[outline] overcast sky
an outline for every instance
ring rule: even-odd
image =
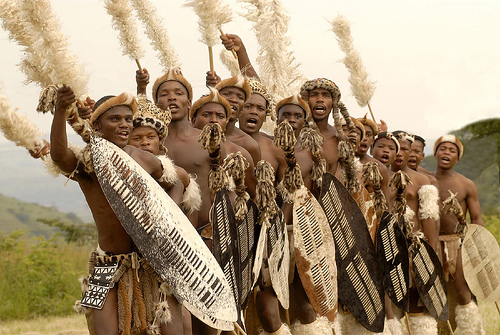
[[[371,80],[376,81],[376,90],[371,103],[376,118],[385,120],[393,130],[404,129],[422,136],[431,141],[443,134],[483,118],[500,117],[500,48],[498,44],[500,29],[500,1],[427,0],[353,1],[314,0],[310,1],[282,0],[291,18],[289,27],[290,49],[301,65],[299,69],[307,78],[326,77],[335,81],[342,91],[342,99],[353,116],[360,117],[369,110],[359,107],[352,95],[348,81],[348,72],[340,61],[344,56],[328,23],[340,13],[350,21],[355,48],[360,54]],[[122,56],[117,37],[118,33],[111,27],[111,19],[104,9],[102,1],[94,0],[52,0],[53,8],[60,20],[65,34],[69,37],[71,51],[77,55],[90,75],[89,90],[94,99],[109,94],[117,94],[123,91],[135,92],[135,78],[136,64],[126,56]],[[182,0],[155,1],[164,22],[172,43],[182,63],[183,73],[193,85],[195,98],[205,93],[204,80],[208,65],[207,47],[199,41],[200,35],[197,28],[197,18],[191,8],[182,8]],[[0,30],[0,80],[3,84],[2,94],[6,95],[13,106],[19,107],[21,112],[32,117],[42,130],[48,134],[51,118],[47,115],[37,115],[35,111],[40,88],[34,84],[24,85],[25,78],[15,65],[21,60],[21,49],[13,42],[8,40],[8,34]],[[244,10],[236,0],[224,1],[233,7],[233,21],[222,27],[226,33],[234,33],[241,36],[255,65],[258,46],[250,24],[237,14]],[[147,38],[143,36],[143,43],[148,55],[140,61],[150,72],[153,81],[163,73]],[[223,78],[229,75],[217,57],[215,68]],[[6,139],[0,134],[0,144],[6,144]],[[222,46],[214,47],[217,56]]]

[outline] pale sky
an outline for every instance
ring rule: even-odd
[[[326,77],[336,82],[342,93],[342,99],[352,116],[361,117],[369,110],[359,107],[351,93],[347,70],[340,61],[344,56],[328,23],[340,13],[350,20],[355,49],[359,52],[371,80],[376,82],[376,90],[371,103],[376,118],[386,120],[391,130],[402,129],[418,134],[431,141],[443,134],[483,118],[500,117],[500,48],[497,41],[500,31],[500,1],[429,0],[349,1],[316,0],[310,1],[282,0],[291,18],[288,35],[291,39],[290,50],[301,65],[299,69],[307,78]],[[53,0],[52,5],[70,42],[70,50],[77,55],[90,75],[89,92],[95,100],[105,95],[128,91],[135,92],[135,62],[122,55],[115,30],[101,0]],[[205,92],[205,73],[208,69],[207,47],[200,42],[196,16],[191,8],[182,8],[182,1],[154,1],[164,21],[169,37],[181,60],[183,73],[193,85],[195,99]],[[8,39],[8,34],[2,30],[0,34],[0,80],[3,84],[2,92],[20,112],[29,115],[47,135],[52,117],[35,113],[40,88],[34,84],[24,85],[25,78],[16,65],[21,59],[21,48]],[[258,46],[250,23],[237,14],[244,10],[236,0],[225,0],[233,9],[233,21],[222,27],[226,33],[234,33],[241,36],[255,66]],[[146,37],[142,34],[147,56],[140,63],[149,70],[152,76],[148,94],[155,79],[161,75],[161,68]],[[229,74],[217,58],[223,45],[215,46],[215,69],[224,78]],[[0,144],[6,144],[6,139],[0,134]]]

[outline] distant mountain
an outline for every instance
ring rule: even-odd
[[[455,168],[456,171],[473,180],[478,188],[480,202],[482,207],[483,213],[500,213],[500,118],[495,118],[480,121],[467,125],[459,130],[451,132],[459,138],[464,146],[464,155]],[[433,156],[425,158],[422,163],[423,167],[431,171],[436,171],[436,162]]]
[[[83,224],[82,220],[72,213],[64,213],[50,207],[46,207],[36,204],[24,202],[11,197],[0,194],[0,232],[7,233],[21,229],[27,232],[28,235],[33,236],[40,236],[42,235],[47,237],[59,230],[37,221],[37,219],[56,219],[68,223]]]

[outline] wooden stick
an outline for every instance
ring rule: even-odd
[[[142,68],[140,63],[138,59],[135,59],[135,61],[138,67],[139,71],[143,72],[142,71]]]
[[[289,311],[287,308],[285,311],[286,321],[289,326],[291,325],[290,322],[290,318]]]
[[[367,105],[369,109],[371,116],[374,122],[376,123],[376,121],[370,105],[368,102]]]
[[[209,53],[209,60],[210,70],[213,74],[214,72],[213,55],[212,47],[210,46],[208,47]]]
[[[498,313],[500,314],[500,308],[497,302],[495,302],[495,304],[497,308]]]
[[[404,312],[407,325],[409,335],[412,335],[411,329],[408,316],[408,314],[406,311]]]
[[[232,49],[231,50],[231,51],[235,59],[238,59],[236,52]],[[221,28],[219,28],[219,30],[221,34],[221,35],[225,35]]]
[[[454,334],[454,332],[450,323],[448,319],[447,321],[447,325],[449,330],[452,335]]]
[[[237,322],[234,322],[235,328],[237,329],[239,334],[247,335],[243,329],[241,328]]]

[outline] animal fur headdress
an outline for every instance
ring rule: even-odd
[[[221,96],[217,90],[212,88],[209,95],[203,96],[194,103],[189,111],[189,118],[191,119],[196,112],[202,107],[206,104],[211,102],[219,104],[223,106],[226,112],[226,116],[229,120],[229,118],[232,113],[232,109],[230,105],[226,99]]]
[[[359,129],[361,133],[360,141],[362,141],[366,135],[365,128],[362,122],[359,121],[359,119],[357,119],[351,116],[351,121],[354,123],[355,127]],[[345,126],[346,124],[346,123],[345,119],[342,119],[342,126]]]
[[[307,81],[301,86],[300,90],[300,94],[302,99],[307,100],[309,92],[314,89],[319,88],[325,89],[329,91],[332,96],[332,101],[337,102],[341,99],[341,94],[340,90],[336,84],[332,81],[328,79],[324,78],[317,78],[312,80]]]
[[[377,134],[377,135],[374,139],[372,146],[373,148],[375,144],[375,143],[378,139],[385,138],[392,140],[395,143],[396,147],[396,153],[398,153],[400,149],[400,145],[399,142],[393,134],[389,132],[381,132]]]
[[[244,92],[245,96],[245,102],[248,100],[252,92],[250,86],[247,81],[242,75],[238,75],[238,76],[233,77],[223,80],[216,85],[215,89],[219,91],[225,88],[230,87],[236,87],[240,89]]]
[[[447,142],[452,143],[456,145],[458,149],[458,157],[460,160],[463,155],[464,151],[463,145],[459,139],[456,136],[449,134],[442,136],[438,138],[434,144],[434,154],[435,154],[440,144]]]
[[[138,113],[138,109],[137,102],[134,96],[129,93],[125,92],[117,96],[112,96],[102,103],[97,102],[98,107],[94,111],[89,121],[91,125],[104,113],[108,110],[114,107],[124,105],[129,107],[132,110],[134,118]]]
[[[162,143],[168,133],[168,126],[172,118],[170,111],[168,108],[165,111],[159,108],[142,94],[137,97],[139,114],[134,118],[133,123],[134,128],[144,126],[150,127],[156,130]]]
[[[312,117],[310,109],[308,104],[301,98],[300,98],[298,94],[296,94],[281,100],[276,104],[275,112],[276,114],[276,118],[280,117],[279,116],[279,109],[285,105],[296,105],[300,107],[304,110],[306,123],[308,123],[312,121]]]
[[[414,141],[414,137],[406,132],[401,130],[398,130],[391,133],[400,141],[408,141],[412,144]]]
[[[275,104],[274,100],[266,88],[260,81],[252,79],[247,79],[248,83],[251,89],[252,94],[258,94],[262,96],[266,101],[266,115],[271,116],[272,116],[273,108]]]
[[[379,132],[378,125],[373,121],[372,120],[367,118],[367,114],[364,114],[366,115],[362,118],[358,118],[357,120],[362,123],[365,127],[368,126],[372,128],[373,134],[375,137]]]
[[[188,99],[191,100],[193,96],[193,92],[191,84],[187,80],[182,74],[181,70],[178,68],[169,68],[166,74],[156,80],[153,86],[152,93],[153,98],[156,104],[158,100],[157,94],[160,87],[164,82],[171,81],[176,81],[183,85],[186,89],[188,94]]]

